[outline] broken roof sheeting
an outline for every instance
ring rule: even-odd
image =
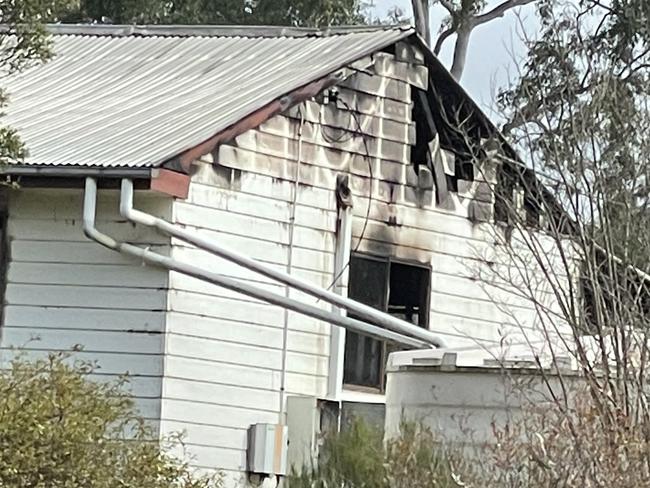
[[[413,34],[412,29],[403,27],[344,29],[322,32],[299,29],[269,28],[154,27],[96,26],[53,26],[55,57],[51,61],[5,79],[3,84],[11,95],[6,115],[0,121],[18,130],[29,151],[25,165],[62,165],[108,167],[144,167],[155,166],[204,141],[267,104],[366,55]]]

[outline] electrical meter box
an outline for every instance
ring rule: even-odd
[[[286,475],[287,469],[288,430],[286,425],[261,423],[251,425],[248,430],[247,466],[249,473],[268,475]]]

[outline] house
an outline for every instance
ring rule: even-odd
[[[292,398],[318,399],[351,409],[383,404],[385,357],[394,345],[355,333],[359,313],[345,317],[337,307],[202,249],[155,226],[155,219],[136,224],[120,213],[120,201],[135,187],[134,208],[261,263],[267,268],[369,305],[405,322],[411,339],[458,348],[500,344],[509,333],[518,333],[503,305],[512,305],[527,331],[536,332],[534,308],[477,277],[495,254],[495,205],[491,189],[499,167],[479,145],[495,135],[494,127],[409,27],[343,28],[324,31],[260,27],[163,27],[51,25],[55,59],[6,79],[11,102],[3,122],[19,130],[30,156],[3,169],[7,179],[2,208],[4,309],[0,337],[3,358],[11,358],[17,346],[35,355],[54,350],[76,350],[75,356],[99,363],[99,374],[109,378],[127,372],[139,409],[162,432],[186,431],[185,443],[197,469],[222,469],[233,486],[246,475],[247,430],[252,424],[295,422],[286,411]],[[260,290],[346,320],[351,330],[261,300]],[[196,278],[209,276],[256,289],[252,297]],[[109,236],[120,252],[101,246],[102,236]],[[161,256],[169,264],[171,268],[149,265]],[[460,118],[466,123],[461,132],[452,122]],[[189,274],[174,266],[192,266]]]

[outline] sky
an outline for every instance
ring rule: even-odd
[[[536,28],[536,22],[534,18],[534,7],[528,6],[507,13],[504,17],[478,27],[473,33],[470,42],[466,66],[461,83],[479,105],[490,115],[497,115],[493,112],[495,95],[499,89],[508,85],[508,81],[516,76],[516,59],[520,60],[526,56],[526,50],[521,38],[522,31],[534,36]],[[406,17],[412,17],[411,0],[374,0],[374,15],[383,18],[391,7],[398,6],[404,11]],[[431,7],[431,32],[434,42],[441,22],[446,11],[440,5]],[[455,37],[447,39],[440,56],[445,66],[450,67]],[[499,1],[489,0],[487,7],[497,5]]]

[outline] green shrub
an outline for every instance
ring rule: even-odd
[[[442,488],[462,486],[453,470],[452,456],[445,453],[429,429],[415,424],[403,423],[400,430],[400,435],[384,442],[382,433],[377,429],[369,426],[360,420],[356,420],[351,426],[340,433],[327,435],[321,448],[318,463],[290,476],[286,485],[290,488]]]
[[[400,435],[387,441],[386,446],[386,468],[387,486],[394,488],[424,487],[447,488],[463,486],[460,481],[460,475],[456,470],[463,467],[463,462],[460,456],[445,449],[435,438],[431,430],[413,423],[402,422],[400,429]]]
[[[66,356],[51,354],[48,358],[31,362],[21,358],[13,361],[8,369],[0,371],[0,486],[4,488],[145,488],[200,488],[217,487],[221,485],[220,477],[194,477],[187,465],[164,453],[166,448],[173,448],[178,441],[171,438],[160,440],[137,413],[132,400],[122,389],[124,381],[98,383],[87,379],[93,368],[89,363],[71,362]]]

